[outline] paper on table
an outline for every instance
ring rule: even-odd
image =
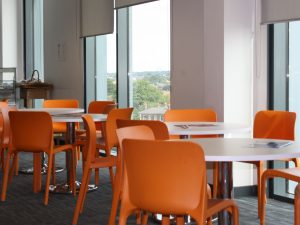
[[[255,148],[280,148],[285,147],[293,143],[294,142],[289,141],[281,142],[271,141],[269,142],[257,142],[250,144],[250,147]]]
[[[177,124],[173,126],[179,127],[183,129],[188,129],[190,127],[208,127],[217,126],[217,124]]]

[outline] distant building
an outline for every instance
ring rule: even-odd
[[[144,110],[140,112],[139,111],[139,116],[140,120],[158,120],[162,121],[163,120],[163,116],[167,108],[163,107],[156,107],[154,108],[149,108]]]

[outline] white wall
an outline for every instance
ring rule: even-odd
[[[212,108],[218,112],[218,121],[237,122],[252,125],[253,115],[256,110],[266,108],[266,91],[267,85],[266,80],[265,49],[265,43],[259,40],[266,37],[260,33],[264,28],[259,25],[259,5],[259,0],[244,1],[240,0],[227,0],[223,1],[213,0],[187,1],[173,0],[172,15],[172,47],[171,60],[172,64],[171,71],[171,108],[178,108],[191,107]],[[234,186],[252,185],[256,183],[255,171],[248,164],[234,163]],[[255,40],[255,32],[259,34]],[[245,135],[251,137],[251,132]],[[185,12],[190,9],[189,13]]]
[[[203,7],[204,5],[202,0],[189,0],[187,5],[187,1],[177,0],[171,0],[171,54],[171,108],[186,108],[203,107],[204,101],[204,84],[203,80],[204,68],[204,63],[203,59],[204,55],[204,39],[203,32],[204,28],[203,19]]]
[[[82,41],[79,37],[79,1],[69,0],[44,0],[44,63],[44,70],[45,82],[53,83],[54,87],[52,98],[71,98],[79,100],[80,104],[83,105],[84,91],[83,61],[82,50]]]
[[[218,117],[218,121],[224,121],[224,1],[214,0],[204,0],[204,28],[203,32],[204,40],[204,56],[202,60],[204,61],[204,73],[202,74],[203,78],[202,82],[204,83],[204,97],[203,102],[205,103],[200,107],[207,108],[213,108],[217,113]]]

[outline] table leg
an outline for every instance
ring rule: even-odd
[[[45,153],[41,153],[41,174],[46,174],[47,172],[48,165],[46,164],[45,159]],[[19,173],[24,174],[32,175],[33,173],[34,168],[32,167],[28,167],[30,168],[21,168],[19,169]],[[55,167],[55,172],[58,173],[63,171],[64,169],[61,167]]]
[[[72,154],[70,151],[66,151],[66,166],[67,178],[67,182],[63,184],[59,184],[55,186],[54,185],[50,185],[50,192],[54,193],[71,194],[72,192],[72,185],[70,182],[72,167],[73,164],[72,159]],[[75,142],[75,129],[76,123],[74,122],[67,122],[66,140],[66,144],[74,144]],[[76,192],[79,192],[80,186],[81,183],[79,181],[75,181],[76,188]],[[92,191],[97,189],[97,186],[93,185],[89,185],[88,187],[88,191]]]
[[[223,199],[228,199],[232,198],[233,193],[232,192],[233,188],[232,169],[232,162],[219,162],[219,173],[218,192],[218,198]],[[218,214],[218,224],[221,225],[230,225],[231,223],[231,219],[229,214],[227,211],[223,211]]]

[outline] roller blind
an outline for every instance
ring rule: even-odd
[[[261,22],[262,24],[266,24],[280,22],[291,21],[296,20],[300,20],[300,1],[298,0],[261,0]]]
[[[149,2],[156,1],[158,0],[115,0],[115,7],[116,9],[126,7],[135,5]]]
[[[106,34],[113,33],[114,27],[114,1],[112,0],[81,0],[81,31],[80,33],[81,37],[84,37],[100,35]]]

